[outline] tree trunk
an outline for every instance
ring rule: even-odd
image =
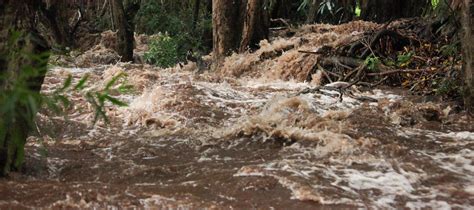
[[[311,0],[309,6],[307,21],[307,23],[313,23],[317,21],[318,13],[320,5],[322,1],[323,0]]]
[[[43,54],[48,51],[46,41],[41,37],[36,29],[35,17],[41,3],[41,0],[26,0],[22,1],[12,0],[0,0],[0,97],[2,97],[0,104],[1,108],[6,108],[6,103],[11,102],[13,108],[8,111],[0,110],[0,176],[4,176],[13,170],[17,170],[21,167],[24,157],[24,147],[28,134],[32,127],[36,113],[36,109],[28,104],[38,104],[40,99],[33,95],[39,93],[46,71],[47,55],[40,59],[36,56]],[[32,91],[26,96],[12,97],[13,93],[17,93],[19,84],[28,91]],[[22,97],[31,97],[29,103],[25,103],[21,101]]]
[[[234,51],[238,49],[240,43],[241,31],[241,14],[239,14],[242,2],[241,0],[213,0],[212,2],[213,38],[213,56],[214,64],[213,68],[215,68],[222,63],[224,57],[230,55]]]
[[[214,69],[221,64],[225,56],[230,55],[233,51],[245,50],[249,47],[256,47],[259,41],[268,37],[269,18],[263,6],[264,0],[215,0],[212,1],[213,37],[213,56],[214,64],[212,68]]]
[[[251,49],[256,48],[260,40],[268,39],[269,33],[269,19],[264,9],[263,0],[248,0],[245,14],[246,16],[244,22],[241,41],[240,46],[240,52],[243,52],[250,48]]]
[[[78,1],[50,0],[46,1],[43,1],[39,10],[40,23],[44,26],[40,32],[45,35],[48,42],[55,48],[61,49],[77,47],[76,38],[76,34],[81,24],[86,19],[95,18],[100,15],[95,12],[96,8],[95,7],[91,7],[90,2]],[[88,15],[85,11],[89,13]],[[104,0],[100,0],[99,2]]]
[[[121,61],[126,62],[133,61],[134,37],[133,25],[131,24],[131,20],[127,17],[123,2],[122,0],[111,0],[114,20],[114,24],[117,29],[117,49],[116,49],[118,53],[121,57]]]
[[[42,21],[50,31],[47,32],[52,34],[52,41],[56,46],[61,48],[68,47],[73,47],[73,38],[71,33],[71,29],[69,25],[69,19],[68,15],[69,9],[66,3],[61,1],[54,1],[49,5],[45,5],[41,9],[40,17],[42,17]]]
[[[463,0],[462,11],[462,20],[463,30],[464,34],[462,39],[463,51],[463,63],[465,83],[464,100],[466,109],[471,113],[474,113],[474,51],[474,4],[472,0]]]

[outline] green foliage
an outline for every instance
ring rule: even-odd
[[[430,17],[436,25],[436,29],[435,33],[439,36],[450,36],[458,32],[461,27],[459,20],[460,12],[457,10],[460,8],[453,8],[451,4],[452,1],[446,0],[432,0],[431,4],[432,4],[431,10],[429,12]]]
[[[378,71],[379,67],[379,66],[381,63],[380,58],[372,55],[372,56],[367,57],[364,63],[367,67],[368,70],[373,72]]]
[[[298,8],[298,11],[301,11],[305,9],[309,6],[311,0],[305,0],[301,1],[301,2]]]
[[[156,63],[161,66],[172,66],[167,61],[173,60],[173,65],[180,61],[184,61],[188,50],[192,49],[195,52],[201,52],[206,55],[211,49],[212,38],[210,34],[212,34],[212,17],[209,11],[206,10],[206,1],[201,1],[199,17],[195,26],[193,25],[194,21],[193,17],[194,1],[184,1],[165,0],[161,1],[148,1],[142,4],[135,20],[137,33],[154,34],[165,34],[170,37],[172,41],[152,41],[150,48],[160,46],[159,48],[167,48],[166,43],[176,45],[171,54],[177,53],[172,60],[169,56],[165,59],[164,65],[153,61],[150,63]]]
[[[401,67],[405,67],[409,65],[411,62],[414,55],[414,53],[412,52],[404,52],[406,53],[402,53],[398,54],[397,59],[397,66]]]
[[[339,4],[339,2],[331,0],[325,0],[320,3],[317,13],[318,19],[319,21],[324,23],[339,24],[343,22],[349,20],[346,18],[356,15],[356,8],[350,7],[345,7]],[[311,1],[312,0],[303,0],[299,8],[299,10],[301,10],[307,7]],[[359,8],[358,13],[360,17],[360,7],[356,7]]]
[[[110,93],[116,90],[121,93],[123,93],[129,90],[130,86],[126,85],[124,79],[121,84],[120,81],[128,75],[121,73],[112,78],[106,85],[103,89],[99,90],[88,91],[85,95],[86,99],[95,109],[95,113],[94,122],[96,122],[101,119],[108,123],[109,122],[107,117],[105,108],[106,106],[106,102],[110,102],[113,105],[121,107],[128,106],[125,102],[123,102],[116,98],[111,96]],[[119,86],[115,88],[116,85],[120,85]]]
[[[357,5],[354,12],[355,12],[355,16],[358,17],[360,17],[362,12],[360,5]]]
[[[435,89],[433,89],[436,95],[445,95],[443,96],[450,95],[460,95],[461,93],[461,86],[454,80],[450,78],[439,78],[435,80],[433,80],[432,84],[434,88]]]
[[[454,43],[447,44],[441,47],[440,51],[443,56],[449,57],[453,57],[460,53],[460,51],[459,42],[452,42]]]
[[[152,64],[165,68],[170,67],[174,65],[178,62],[178,53],[177,46],[178,48],[177,40],[173,38],[166,34],[159,34],[157,38],[152,39],[149,45],[149,51],[145,53],[144,57],[146,62]]]
[[[102,119],[108,124],[109,120],[106,114],[106,103],[109,102],[113,105],[121,107],[123,106],[127,106],[127,104],[115,97],[111,96],[111,93],[125,93],[131,90],[131,86],[126,84],[126,74],[122,73],[115,76],[109,81],[107,83],[105,87],[101,89],[92,89],[85,91],[88,81],[89,75],[83,76],[73,87],[72,76],[68,76],[61,87],[54,91],[53,94],[43,96],[48,109],[56,113],[60,113],[65,114],[65,110],[70,108],[71,103],[67,95],[73,93],[83,96],[94,109],[95,114],[94,123]]]
[[[136,27],[137,31],[142,32],[148,34],[152,34],[163,31],[179,31],[180,21],[175,15],[171,16],[166,10],[164,5],[157,1],[149,1],[141,6],[140,10],[136,17],[137,26]]]

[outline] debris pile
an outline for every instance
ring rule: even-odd
[[[340,25],[329,25],[325,24],[307,25],[297,29],[293,29],[294,35],[290,37],[276,37],[269,43],[266,39],[260,43],[260,49],[252,53],[235,54],[227,58],[220,70],[221,75],[239,77],[252,76],[262,76],[272,79],[307,81],[316,86],[337,82],[346,82],[353,85],[364,86],[371,88],[382,85],[406,88],[415,93],[426,95],[447,95],[453,97],[459,96],[458,85],[455,81],[459,81],[461,65],[461,59],[457,56],[459,52],[458,44],[453,44],[453,37],[443,35],[432,25],[421,19],[415,18],[411,19],[403,19],[383,25],[370,22],[356,21]]]

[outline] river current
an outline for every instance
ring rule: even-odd
[[[26,164],[22,172],[0,181],[0,208],[147,208],[231,208],[286,209],[347,208],[474,209],[474,130],[472,119],[463,114],[452,104],[420,96],[412,96],[406,91],[386,88],[370,89],[354,86],[344,94],[341,101],[337,90],[304,91],[317,85],[295,78],[286,78],[284,69],[261,74],[246,74],[233,72],[244,62],[252,62],[252,55],[230,57],[223,71],[199,73],[191,63],[183,67],[161,69],[150,66],[121,63],[95,66],[89,68],[55,67],[50,70],[43,86],[43,94],[49,94],[61,86],[68,75],[72,75],[74,85],[87,73],[90,77],[86,90],[103,87],[114,75],[127,73],[127,83],[133,86],[133,91],[125,94],[112,93],[116,97],[128,103],[127,107],[106,106],[110,124],[101,121],[93,125],[94,110],[79,93],[68,93],[73,105],[67,112],[67,118],[43,110],[38,116],[38,131],[29,138],[26,150]],[[250,71],[266,71],[261,65]]]

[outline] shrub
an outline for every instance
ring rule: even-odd
[[[366,62],[364,62],[367,67],[368,70],[373,72],[378,71],[379,66],[381,63],[380,58],[376,56],[372,56],[374,55],[367,57],[365,61]]]
[[[149,45],[149,50],[145,53],[144,57],[146,62],[150,64],[156,65],[165,68],[170,67],[174,65],[179,61],[178,54],[178,47],[177,40],[170,36],[166,34],[159,34],[156,38],[152,39]]]
[[[212,32],[212,17],[209,11],[206,9],[207,3],[206,1],[201,1],[201,8],[198,20],[194,29],[193,24],[194,20],[193,17],[194,1],[180,1],[165,0],[161,1],[148,1],[142,5],[135,18],[136,32],[150,35],[154,34],[165,33],[173,39],[177,46],[177,61],[172,64],[175,64],[179,61],[184,61],[186,57],[186,53],[190,50],[204,54],[209,53],[212,47],[212,38],[210,39]]]

